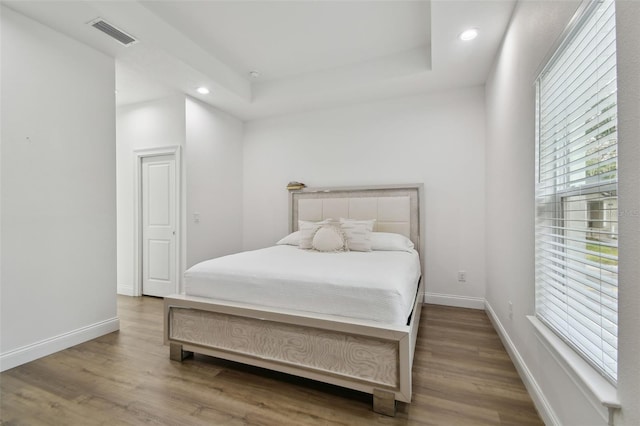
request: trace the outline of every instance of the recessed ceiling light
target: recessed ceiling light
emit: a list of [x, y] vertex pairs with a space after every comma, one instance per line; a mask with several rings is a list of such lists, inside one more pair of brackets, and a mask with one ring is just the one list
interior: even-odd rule
[[250, 77], [256, 79], [254, 78], [258, 78], [260, 75], [260, 73], [258, 71], [254, 70], [252, 71], [250, 71], [249, 74]]
[[198, 89], [197, 87], [197, 92], [201, 94], [205, 95], [210, 93], [210, 90], [208, 88], [204, 87], [199, 87]]
[[478, 30], [474, 28], [472, 28], [466, 30], [459, 35], [459, 38], [463, 41], [469, 41], [475, 39], [478, 35]]

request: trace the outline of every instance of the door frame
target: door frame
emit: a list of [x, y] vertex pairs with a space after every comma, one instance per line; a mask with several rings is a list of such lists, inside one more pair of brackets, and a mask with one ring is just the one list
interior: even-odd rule
[[182, 240], [182, 180], [181, 149], [181, 145], [174, 145], [152, 148], [135, 149], [134, 152], [134, 211], [134, 267], [133, 296], [142, 296], [142, 258], [143, 254], [142, 249], [142, 160], [145, 158], [170, 155], [174, 156], [175, 160], [176, 204], [175, 205], [176, 230], [175, 241], [176, 246], [175, 273], [175, 282], [176, 284], [175, 293], [179, 293], [181, 284], [183, 243]]

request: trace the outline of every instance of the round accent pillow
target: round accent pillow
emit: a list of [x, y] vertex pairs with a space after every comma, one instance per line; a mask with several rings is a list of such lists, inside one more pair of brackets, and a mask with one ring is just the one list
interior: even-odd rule
[[331, 225], [322, 225], [314, 233], [312, 241], [312, 249], [323, 252], [331, 252], [344, 251], [346, 246], [345, 236], [341, 230], [335, 226]]

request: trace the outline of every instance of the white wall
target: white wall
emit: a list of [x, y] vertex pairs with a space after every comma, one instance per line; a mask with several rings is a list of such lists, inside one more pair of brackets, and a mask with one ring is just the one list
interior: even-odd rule
[[[186, 102], [186, 142], [187, 204], [187, 267], [204, 260], [237, 252], [242, 250], [242, 147], [243, 125], [240, 120], [200, 101], [187, 97]], [[194, 221], [194, 213], [199, 214], [199, 222]]]
[[[525, 316], [534, 314], [534, 148], [535, 78], [543, 61], [577, 9], [578, 2], [539, 2], [527, 1], [518, 3], [486, 87], [487, 135], [486, 160], [486, 225], [487, 305], [516, 355], [525, 374], [525, 380], [546, 422], [567, 425], [602, 425], [607, 423], [607, 411], [587, 393], [583, 393], [547, 349], [537, 339], [532, 326]], [[625, 277], [637, 288], [631, 291], [636, 297], [623, 297], [623, 285], [620, 289], [621, 305], [620, 383], [619, 395], [629, 416], [622, 424], [638, 425], [638, 326], [637, 313], [640, 308], [637, 285], [638, 268], [633, 275]], [[638, 117], [638, 71], [636, 50], [636, 65], [627, 67], [619, 60], [619, 65], [635, 85], [635, 114], [620, 113], [620, 117], [627, 116], [628, 124], [635, 123], [635, 128], [626, 135], [627, 140], [636, 144], [633, 170], [622, 171], [624, 163], [620, 163], [621, 179], [631, 179], [638, 189], [637, 123]], [[627, 225], [634, 224], [635, 242], [631, 243], [625, 236], [632, 226], [620, 226], [621, 238], [620, 279], [624, 279], [624, 242], [633, 247], [631, 255], [636, 263], [640, 255], [637, 244], [638, 218], [633, 218]], [[629, 50], [637, 48], [638, 33], [636, 5], [635, 19], [627, 20], [627, 28], [618, 27], [618, 40], [627, 43]], [[508, 317], [508, 301], [513, 303], [513, 320]], [[621, 126], [620, 139], [622, 153], [625, 142]], [[622, 78], [619, 82], [619, 94], [625, 90]], [[621, 187], [620, 211], [625, 210]], [[626, 318], [621, 308], [626, 304], [628, 313]], [[636, 354], [626, 353], [629, 346]]]
[[618, 81], [618, 109], [619, 161], [619, 230], [620, 234], [619, 241], [620, 256], [619, 263], [619, 354], [618, 395], [623, 407], [616, 424], [629, 425], [640, 425], [640, 261], [640, 180], [640, 49], [637, 44], [640, 39], [640, 2], [632, 1], [616, 1]]
[[[134, 225], [135, 221], [134, 204], [135, 166], [134, 150], [138, 149], [176, 146], [185, 147], [185, 109], [184, 96], [181, 95], [117, 108], [116, 118], [117, 138], [116, 162], [117, 172], [117, 275], [118, 293], [132, 296], [134, 289]], [[183, 234], [183, 247], [185, 238]]]
[[6, 8], [1, 7], [1, 91], [2, 125], [1, 186], [2, 195], [1, 320], [0, 359], [3, 370], [119, 329], [116, 308], [116, 223], [115, 196], [114, 60]]
[[[482, 308], [485, 288], [484, 251], [484, 91], [482, 86], [426, 95], [401, 98], [249, 122], [245, 126], [244, 149], [244, 249], [252, 249], [271, 245], [287, 233], [287, 182], [297, 180], [312, 186], [339, 186], [421, 182], [425, 184], [426, 243], [424, 272], [429, 302]], [[467, 283], [457, 283], [457, 270], [467, 270]]]

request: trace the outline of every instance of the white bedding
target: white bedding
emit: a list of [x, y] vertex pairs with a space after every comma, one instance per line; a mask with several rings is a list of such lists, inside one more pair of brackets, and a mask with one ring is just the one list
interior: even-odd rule
[[369, 320], [390, 324], [405, 325], [412, 308], [420, 275], [420, 262], [417, 252], [387, 251], [326, 253], [298, 249], [294, 246], [280, 245], [263, 249], [245, 252], [204, 261], [188, 269], [185, 274], [185, 292], [189, 295], [240, 302], [255, 305], [280, 308]]

